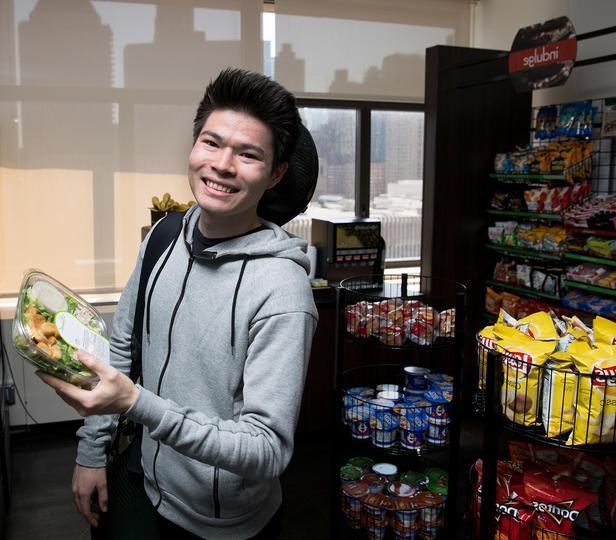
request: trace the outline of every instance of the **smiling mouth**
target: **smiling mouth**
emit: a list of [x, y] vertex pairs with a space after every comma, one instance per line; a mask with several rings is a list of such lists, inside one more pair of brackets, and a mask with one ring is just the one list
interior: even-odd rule
[[210, 188], [214, 190], [226, 193], [235, 193], [239, 191], [239, 190], [234, 188], [228, 187], [210, 180], [208, 179], [203, 179], [204, 183]]

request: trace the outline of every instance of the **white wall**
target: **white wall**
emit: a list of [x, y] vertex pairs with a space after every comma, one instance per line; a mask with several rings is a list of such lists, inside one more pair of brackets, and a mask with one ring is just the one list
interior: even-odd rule
[[[472, 41], [474, 47], [492, 49], [509, 50], [518, 29], [527, 26], [564, 15], [570, 18], [578, 34], [613, 26], [616, 22], [616, 0], [478, 0], [475, 6], [473, 26], [474, 30]], [[533, 100], [536, 105], [616, 95], [616, 62], [612, 61], [592, 66], [575, 68], [567, 83], [560, 87], [534, 92]], [[578, 43], [578, 60], [616, 53], [616, 34], [582, 41]]]

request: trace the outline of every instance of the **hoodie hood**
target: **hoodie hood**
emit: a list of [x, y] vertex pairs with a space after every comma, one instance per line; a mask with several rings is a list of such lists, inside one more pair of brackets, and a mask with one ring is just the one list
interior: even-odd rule
[[[266, 257], [284, 258], [293, 261], [304, 269], [307, 275], [310, 271], [310, 261], [307, 255], [307, 242], [287, 232], [274, 223], [259, 218], [265, 228], [254, 233], [223, 241], [197, 255], [198, 259], [207, 261], [220, 260], [224, 258], [239, 258], [248, 259]], [[193, 233], [202, 211], [198, 205], [193, 205], [187, 212], [184, 218], [183, 232], [185, 244], [188, 250], [192, 252]]]

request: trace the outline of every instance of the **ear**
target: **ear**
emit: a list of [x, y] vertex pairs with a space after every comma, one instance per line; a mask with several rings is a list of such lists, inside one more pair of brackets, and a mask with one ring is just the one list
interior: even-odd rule
[[288, 169], [288, 163], [284, 162], [277, 166], [272, 172], [268, 186], [266, 189], [270, 189], [277, 185], [282, 178], [283, 178], [285, 174]]

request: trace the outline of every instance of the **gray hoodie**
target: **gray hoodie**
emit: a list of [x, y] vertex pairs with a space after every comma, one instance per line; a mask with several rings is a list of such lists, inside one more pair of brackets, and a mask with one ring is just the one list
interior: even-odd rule
[[[317, 313], [307, 275], [309, 264], [303, 240], [292, 237], [274, 223], [264, 222], [265, 229], [214, 245], [196, 257], [191, 256], [192, 235], [201, 211], [195, 206], [184, 217], [183, 236], [170, 246], [154, 268], [147, 287], [143, 342], [143, 387], [126, 416], [144, 426], [142, 454], [146, 493], [160, 514], [184, 528], [209, 540], [248, 538], [258, 533], [281, 505], [280, 475], [289, 463], [313, 335], [317, 325]], [[137, 264], [115, 312], [111, 342], [112, 364], [127, 374], [130, 369], [130, 339], [140, 271], [146, 240], [140, 251]], [[105, 466], [105, 449], [118, 416], [95, 416], [87, 418], [79, 432], [77, 463], [90, 467]]]

